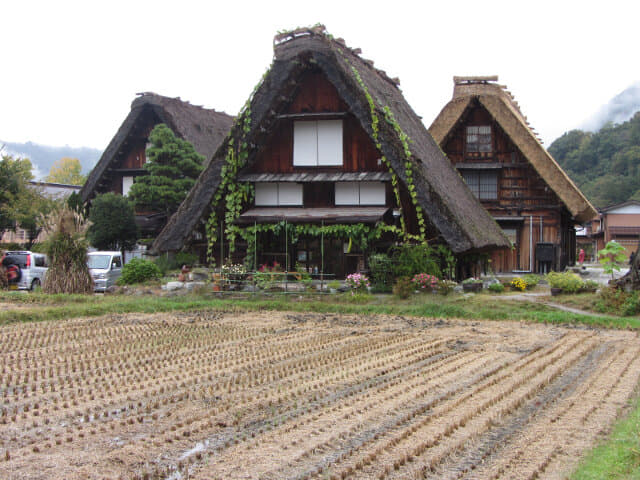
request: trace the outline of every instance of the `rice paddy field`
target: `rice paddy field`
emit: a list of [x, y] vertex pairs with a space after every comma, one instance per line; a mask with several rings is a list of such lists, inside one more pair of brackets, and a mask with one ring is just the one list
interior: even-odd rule
[[108, 315], [89, 319], [13, 324], [0, 327], [0, 478], [7, 479], [423, 479], [499, 479], [566, 478], [581, 457], [607, 430], [632, 395], [640, 377], [640, 343], [637, 331], [619, 331], [512, 322], [430, 319], [397, 316], [262, 312], [234, 313], [200, 311], [184, 313]]

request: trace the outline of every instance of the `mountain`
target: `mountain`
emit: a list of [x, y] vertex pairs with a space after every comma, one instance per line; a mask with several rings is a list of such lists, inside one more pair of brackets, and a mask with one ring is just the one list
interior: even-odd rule
[[102, 154], [102, 150], [86, 147], [77, 147], [63, 146], [63, 147], [43, 145], [31, 142], [22, 143], [8, 142], [0, 140], [0, 147], [4, 146], [3, 153], [29, 159], [34, 167], [33, 172], [36, 180], [42, 179], [48, 174], [53, 163], [61, 158], [66, 157], [79, 158], [82, 168], [82, 173], [88, 173], [97, 162]]
[[629, 119], [619, 124], [607, 123], [595, 133], [578, 130], [573, 130], [566, 133], [551, 144], [548, 150], [594, 205], [600, 208], [631, 199], [640, 200], [640, 110]]
[[598, 130], [608, 123], [618, 124], [629, 120], [636, 112], [640, 111], [640, 81], [629, 87], [609, 101], [608, 103], [600, 108], [597, 113], [584, 122], [580, 129], [593, 132]]

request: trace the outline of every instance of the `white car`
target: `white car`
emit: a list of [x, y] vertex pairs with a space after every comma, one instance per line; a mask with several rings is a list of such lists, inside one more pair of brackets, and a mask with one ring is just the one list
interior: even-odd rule
[[5, 267], [11, 267], [13, 279], [9, 284], [9, 288], [13, 290], [33, 290], [34, 288], [41, 287], [48, 269], [48, 260], [46, 255], [29, 251], [7, 251], [3, 257], [2, 262]]
[[109, 287], [116, 284], [117, 279], [122, 275], [122, 256], [120, 252], [112, 251], [98, 251], [88, 253], [87, 258], [87, 264], [94, 283], [94, 291], [99, 291], [104, 292]]

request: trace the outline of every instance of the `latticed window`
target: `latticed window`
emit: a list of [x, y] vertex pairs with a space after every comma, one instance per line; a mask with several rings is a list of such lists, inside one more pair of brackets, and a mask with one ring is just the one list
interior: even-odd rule
[[498, 197], [498, 175], [496, 171], [463, 170], [462, 173], [463, 178], [468, 186], [477, 198], [481, 200], [496, 200]]
[[491, 126], [468, 126], [466, 133], [466, 148], [467, 152], [492, 152], [492, 145]]

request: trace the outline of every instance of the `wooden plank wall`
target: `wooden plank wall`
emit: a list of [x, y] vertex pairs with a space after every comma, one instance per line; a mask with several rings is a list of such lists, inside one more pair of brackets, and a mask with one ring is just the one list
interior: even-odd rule
[[[318, 172], [329, 171], [334, 172], [385, 171], [385, 167], [377, 161], [381, 156], [374, 144], [354, 116], [348, 115], [344, 120], [343, 134], [344, 138], [344, 167], [293, 167], [293, 120], [284, 118], [274, 130], [273, 134], [261, 148], [253, 165], [250, 170], [253, 173], [287, 173], [312, 170]], [[296, 94], [291, 104], [285, 113], [290, 114], [315, 113], [339, 113], [348, 112], [348, 107], [340, 98], [336, 89], [321, 73], [307, 73], [302, 77]]]

